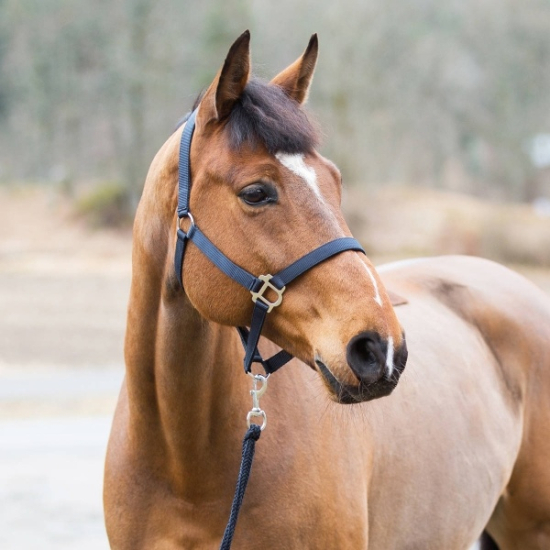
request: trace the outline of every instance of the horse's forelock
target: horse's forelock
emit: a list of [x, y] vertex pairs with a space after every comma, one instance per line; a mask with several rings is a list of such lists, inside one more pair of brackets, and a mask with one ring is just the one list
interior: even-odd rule
[[[237, 149], [245, 143], [254, 148], [260, 144], [264, 145], [270, 154], [275, 154], [279, 152], [290, 154], [306, 153], [312, 150], [319, 144], [319, 134], [317, 129], [297, 102], [292, 99], [278, 86], [272, 85], [254, 77], [248, 83], [243, 93], [235, 105], [226, 122], [231, 148]], [[192, 110], [178, 121], [175, 130], [186, 122], [192, 111], [198, 107], [204, 95], [204, 90], [197, 98]]]
[[291, 154], [304, 153], [312, 150], [318, 143], [318, 133], [306, 114], [296, 101], [292, 100], [281, 88], [254, 78], [249, 82], [240, 98], [235, 105], [227, 121], [227, 129], [229, 133], [231, 148], [237, 148], [246, 143], [253, 147], [261, 143], [265, 146], [269, 153], [273, 154], [280, 152]]

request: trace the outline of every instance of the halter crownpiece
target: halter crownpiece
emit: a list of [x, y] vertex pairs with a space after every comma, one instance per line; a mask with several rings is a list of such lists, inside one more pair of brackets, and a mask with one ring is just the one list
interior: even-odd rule
[[[177, 278], [183, 289], [182, 272], [184, 255], [187, 241], [191, 240], [211, 262], [229, 277], [250, 291], [254, 305], [250, 329], [237, 327], [245, 350], [244, 367], [246, 372], [250, 374], [252, 362], [261, 363], [267, 374], [273, 373], [294, 357], [283, 349], [267, 361], [262, 358], [257, 348], [266, 315], [282, 303], [284, 293], [288, 284], [307, 271], [322, 262], [342, 252], [351, 250], [365, 253], [361, 245], [356, 239], [349, 237], [340, 238], [321, 245], [274, 275], [269, 274], [254, 276], [236, 264], [221, 252], [198, 228], [189, 210], [189, 198], [191, 186], [190, 163], [190, 151], [197, 109], [188, 118], [182, 133], [179, 156], [179, 184], [177, 213], [179, 218], [177, 232], [177, 238], [174, 264]], [[182, 218], [190, 218], [191, 224], [186, 233], [181, 228]], [[271, 302], [265, 295], [267, 290], [274, 292], [278, 298]]]

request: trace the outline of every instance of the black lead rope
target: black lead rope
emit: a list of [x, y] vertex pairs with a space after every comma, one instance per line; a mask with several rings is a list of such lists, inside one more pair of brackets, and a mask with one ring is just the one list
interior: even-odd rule
[[[244, 327], [237, 327], [245, 350], [244, 365], [245, 372], [251, 374], [252, 363], [261, 363], [268, 376], [292, 359], [292, 355], [283, 349], [272, 357], [264, 361], [257, 348], [266, 315], [275, 307], [281, 304], [286, 286], [307, 271], [322, 262], [344, 251], [357, 251], [365, 253], [359, 242], [352, 237], [343, 237], [324, 244], [315, 249], [274, 275], [269, 274], [256, 277], [236, 264], [221, 252], [196, 225], [189, 209], [189, 199], [191, 187], [190, 160], [190, 152], [197, 110], [189, 116], [182, 133], [179, 156], [178, 223], [174, 267], [179, 284], [183, 287], [182, 274], [184, 256], [187, 242], [192, 241], [210, 261], [229, 277], [250, 291], [255, 305], [249, 330]], [[249, 427], [243, 443], [243, 451], [241, 467], [230, 517], [224, 536], [220, 550], [229, 549], [248, 480], [254, 454], [254, 445], [265, 425], [265, 413], [255, 405], [248, 417]], [[250, 423], [250, 415], [263, 417], [264, 421], [262, 427]], [[181, 229], [181, 221], [188, 217], [190, 225], [186, 232]], [[277, 297], [273, 302], [265, 295], [268, 291]]]
[[238, 480], [229, 518], [219, 550], [229, 550], [231, 545], [240, 509], [242, 504], [250, 473], [255, 450], [255, 444], [261, 434], [261, 427], [255, 424], [252, 424], [245, 435], [243, 442], [242, 457]]

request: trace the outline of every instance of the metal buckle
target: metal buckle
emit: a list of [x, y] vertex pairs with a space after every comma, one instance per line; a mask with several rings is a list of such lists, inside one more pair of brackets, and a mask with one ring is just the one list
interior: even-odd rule
[[[260, 289], [256, 292], [251, 292], [252, 296], [252, 300], [255, 304], [258, 299], [266, 305], [268, 306], [268, 314], [275, 307], [279, 306], [282, 303], [283, 293], [287, 287], [285, 286], [280, 289], [275, 286], [270, 282], [273, 276], [269, 274], [265, 275], [261, 275], [257, 278], [264, 282]], [[277, 295], [277, 299], [273, 302], [269, 301], [264, 295], [267, 289], [273, 290]]]

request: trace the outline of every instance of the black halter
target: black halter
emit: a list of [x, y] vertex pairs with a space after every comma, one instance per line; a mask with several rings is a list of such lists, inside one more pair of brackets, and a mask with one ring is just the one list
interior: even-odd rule
[[[254, 276], [227, 258], [198, 228], [189, 210], [189, 197], [191, 181], [190, 170], [190, 151], [197, 109], [189, 117], [183, 130], [180, 146], [179, 163], [178, 223], [175, 259], [175, 270], [179, 282], [183, 288], [182, 275], [183, 261], [186, 243], [189, 239], [225, 274], [250, 291], [255, 304], [250, 327], [250, 331], [244, 327], [237, 327], [245, 350], [244, 367], [246, 372], [250, 373], [252, 363], [257, 362], [262, 364], [267, 374], [273, 373], [292, 359], [292, 355], [283, 350], [265, 361], [258, 351], [257, 346], [267, 313], [282, 303], [283, 295], [287, 285], [302, 274], [323, 261], [344, 251], [352, 250], [365, 253], [359, 242], [353, 238], [347, 237], [336, 239], [318, 247], [276, 274]], [[180, 228], [181, 218], [189, 218], [191, 223], [186, 233]], [[268, 288], [278, 296], [274, 302], [269, 301], [265, 294]]]

